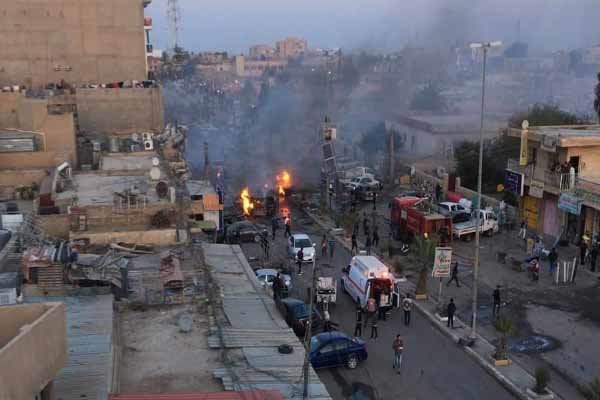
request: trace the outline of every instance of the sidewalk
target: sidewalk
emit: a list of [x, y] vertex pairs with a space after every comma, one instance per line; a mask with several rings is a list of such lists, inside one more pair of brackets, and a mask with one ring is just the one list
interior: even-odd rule
[[[477, 361], [486, 371], [520, 399], [528, 399], [526, 390], [534, 386], [534, 379], [532, 371], [523, 366], [511, 355], [512, 365], [497, 367], [492, 362], [491, 355], [494, 351], [494, 346], [479, 333], [474, 347], [464, 347], [465, 351]], [[450, 337], [458, 344], [460, 337], [466, 337], [470, 330], [463, 322], [455, 318], [455, 329], [450, 329], [436, 316], [437, 302], [431, 297], [427, 300], [415, 301], [416, 308], [431, 321], [436, 328]], [[555, 393], [555, 398], [564, 399], [576, 399], [580, 397], [574, 388], [561, 384]], [[325, 230], [331, 229], [334, 225], [328, 216], [320, 217], [305, 209], [306, 214]], [[414, 293], [415, 284], [407, 280], [402, 285], [404, 293]], [[336, 240], [347, 249], [351, 249], [351, 244], [347, 237], [336, 236]], [[549, 386], [555, 391], [554, 380]], [[430, 292], [434, 291], [432, 286], [430, 281]]]

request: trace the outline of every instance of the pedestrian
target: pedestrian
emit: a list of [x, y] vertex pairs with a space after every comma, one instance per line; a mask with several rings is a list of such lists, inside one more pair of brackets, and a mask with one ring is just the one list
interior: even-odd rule
[[362, 329], [363, 313], [361, 308], [359, 304], [356, 309], [356, 321], [354, 335], [355, 337], [359, 337], [362, 336]]
[[359, 220], [355, 221], [355, 223], [353, 227], [353, 234], [358, 235], [359, 231], [359, 221], [357, 221]]
[[377, 193], [377, 192], [373, 192], [373, 211], [376, 211]]
[[493, 315], [498, 315], [500, 310], [501, 299], [500, 294], [500, 287], [501, 286], [497, 285], [493, 292]]
[[585, 260], [587, 249], [587, 244], [585, 238], [582, 236], [580, 240], [579, 251], [579, 263], [580, 265], [584, 265], [585, 264]]
[[592, 272], [595, 272], [596, 268], [596, 263], [598, 255], [599, 249], [597, 243], [592, 244], [592, 245], [590, 256], [590, 267]]
[[394, 356], [393, 369], [396, 369], [398, 374], [400, 374], [400, 370], [402, 361], [403, 348], [404, 350], [403, 340], [400, 334], [397, 334], [396, 338], [394, 339], [392, 347], [394, 352]]
[[371, 339], [376, 339], [378, 336], [378, 320], [377, 318], [373, 318], [372, 322], [371, 331]]
[[532, 250], [533, 256], [534, 257], [539, 259], [541, 256], [542, 252], [544, 248], [544, 245], [540, 236], [537, 237]]
[[366, 212], [363, 212], [363, 230], [366, 237], [367, 234], [368, 224], [368, 220]]
[[374, 319], [376, 316], [377, 309], [377, 305], [376, 300], [372, 297], [370, 297], [367, 302], [367, 312], [366, 317], [364, 321], [364, 327], [366, 327], [369, 321], [370, 320]]
[[352, 254], [356, 254], [353, 252], [358, 252], [358, 247], [357, 238], [355, 233], [353, 233], [351, 239], [352, 243], [352, 247], [351, 250]]
[[[387, 317], [386, 314], [386, 307], [382, 306], [383, 297], [387, 295], [381, 291], [379, 291], [376, 295], [376, 299], [377, 311], [378, 315], [377, 318], [385, 321]], [[386, 296], [386, 302], [388, 298]]]
[[333, 237], [330, 237], [328, 241], [329, 255], [332, 260], [334, 256], [334, 254], [336, 241], [335, 240]]
[[321, 251], [323, 259], [327, 254], [327, 244], [328, 244], [326, 235], [323, 235], [322, 241], [321, 244]]
[[273, 217], [272, 222], [272, 239], [275, 240], [276, 236], [276, 232], [278, 229], [278, 221], [277, 217]]
[[378, 248], [380, 238], [379, 237], [378, 230], [378, 226], [376, 225], [374, 225], [373, 232], [373, 236], [372, 245], [376, 248]]
[[437, 184], [436, 182], [435, 190], [436, 200], [438, 203], [441, 202], [442, 188], [440, 184], [439, 185], [439, 181]]
[[411, 311], [413, 303], [412, 299], [410, 298], [410, 294], [407, 294], [405, 298], [404, 298], [402, 302], [402, 306], [404, 314], [404, 322], [406, 326], [410, 325], [411, 313]]
[[366, 251], [367, 255], [371, 255], [371, 248], [372, 240], [370, 235], [369, 234], [366, 238], [365, 243]]
[[370, 236], [370, 226], [367, 224], [364, 231], [365, 237]]
[[273, 282], [273, 287], [272, 285], [273, 293], [273, 297], [274, 301], [278, 301], [276, 300], [281, 297], [281, 291], [282, 285], [280, 273], [278, 272]]
[[549, 274], [553, 274], [557, 266], [558, 254], [556, 250], [556, 247], [552, 247], [548, 255], [549, 265]]
[[287, 237], [291, 236], [291, 220], [289, 216], [286, 216], [285, 219], [285, 231], [284, 236]]
[[456, 310], [456, 306], [452, 297], [447, 307], [447, 315], [448, 317], [447, 326], [453, 329], [454, 327], [454, 317]]
[[297, 253], [297, 259], [298, 271], [298, 275], [302, 275], [302, 266], [304, 255], [303, 248], [300, 248], [298, 252]]
[[456, 261], [454, 261], [452, 265], [451, 272], [451, 278], [447, 283], [447, 287], [451, 282], [455, 281], [456, 283], [456, 287], [460, 287], [458, 276], [458, 262]]
[[539, 278], [539, 262], [538, 260], [534, 258], [531, 262], [530, 270], [531, 274], [531, 278], [533, 282], [538, 282]]
[[525, 219], [524, 219], [521, 221], [519, 233], [518, 237], [523, 240], [527, 239], [526, 238], [527, 228], [527, 223]]

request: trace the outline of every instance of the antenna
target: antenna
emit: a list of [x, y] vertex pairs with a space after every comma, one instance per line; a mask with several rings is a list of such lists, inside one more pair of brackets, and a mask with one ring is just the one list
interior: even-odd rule
[[176, 53], [179, 48], [180, 44], [179, 36], [180, 34], [181, 12], [178, 0], [168, 0], [167, 10], [167, 14], [169, 37], [169, 47], [172, 52]]

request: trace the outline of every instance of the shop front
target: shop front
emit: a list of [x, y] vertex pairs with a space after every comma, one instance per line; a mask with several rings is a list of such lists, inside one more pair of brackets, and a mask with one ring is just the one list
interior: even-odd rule
[[583, 222], [585, 221], [585, 217], [582, 218], [582, 200], [573, 194], [567, 193], [562, 193], [558, 200], [558, 209], [563, 211], [564, 213], [562, 226], [563, 238], [569, 241], [569, 242], [577, 244], [583, 229]]

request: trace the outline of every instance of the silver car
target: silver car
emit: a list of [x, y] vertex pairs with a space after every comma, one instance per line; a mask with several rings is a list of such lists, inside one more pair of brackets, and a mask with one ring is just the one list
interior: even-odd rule
[[[278, 271], [274, 269], [259, 269], [255, 271], [257, 278], [262, 285], [272, 287], [274, 281], [277, 275]], [[290, 275], [280, 273], [280, 277], [283, 281], [284, 285], [286, 286], [289, 291], [292, 287], [292, 280]]]

